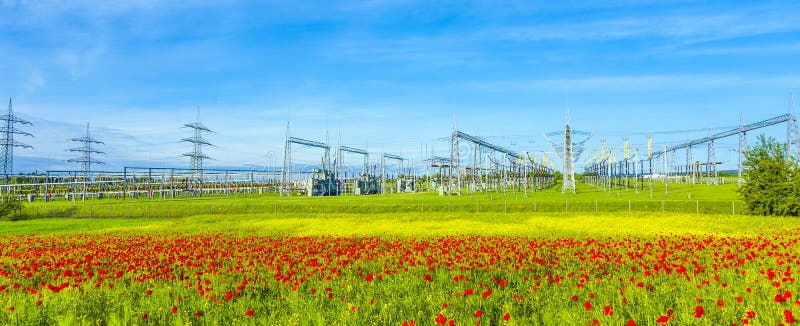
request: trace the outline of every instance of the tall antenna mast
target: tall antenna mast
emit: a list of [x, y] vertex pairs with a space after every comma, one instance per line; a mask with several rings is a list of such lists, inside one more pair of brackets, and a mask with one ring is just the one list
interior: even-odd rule
[[96, 160], [92, 158], [92, 154], [105, 154], [104, 152], [94, 149], [92, 144], [104, 144], [103, 142], [91, 137], [90, 132], [89, 123], [87, 122], [85, 135], [83, 137], [71, 138], [70, 141], [81, 143], [80, 147], [68, 149], [71, 152], [79, 152], [81, 157], [67, 160], [69, 162], [80, 164], [80, 168], [84, 175], [87, 176], [91, 173], [91, 163], [100, 164], [106, 164], [102, 161]]
[[562, 194], [570, 190], [573, 194], [576, 192], [576, 188], [574, 176], [573, 145], [572, 138], [572, 133], [570, 125], [570, 121], [569, 106], [567, 101], [566, 116], [566, 120], [564, 144], [564, 154], [562, 158], [564, 162], [564, 167], [562, 185]]
[[182, 156], [186, 156], [190, 158], [190, 169], [202, 179], [203, 165], [203, 159], [212, 159], [203, 153], [203, 146], [214, 146], [202, 137], [203, 133], [209, 133], [213, 132], [200, 122], [199, 106], [197, 112], [197, 120], [193, 123], [184, 124], [184, 127], [193, 129], [193, 137], [180, 139], [183, 141], [191, 143], [193, 148], [191, 152], [182, 154]]
[[13, 113], [11, 97], [9, 99], [7, 115], [0, 116], [0, 124], [1, 122], [0, 131], [3, 135], [0, 141], [0, 145], [2, 153], [2, 165], [4, 180], [9, 181], [9, 176], [13, 174], [13, 151], [14, 147], [28, 148], [32, 148], [32, 146], [14, 140], [14, 135], [32, 136], [33, 135], [15, 127], [15, 124], [32, 125], [30, 122], [16, 117]]

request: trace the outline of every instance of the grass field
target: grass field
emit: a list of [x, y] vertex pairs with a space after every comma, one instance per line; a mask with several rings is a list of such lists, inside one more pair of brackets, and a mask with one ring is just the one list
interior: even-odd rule
[[197, 215], [249, 214], [253, 215], [318, 214], [340, 213], [345, 214], [408, 213], [513, 213], [617, 213], [622, 212], [655, 213], [738, 214], [744, 213], [744, 205], [737, 197], [735, 184], [725, 184], [717, 186], [677, 184], [668, 184], [669, 194], [663, 183], [655, 183], [652, 198], [648, 189], [638, 193], [631, 187], [627, 192], [623, 188], [610, 191], [603, 191], [583, 184], [579, 186], [578, 195], [562, 195], [559, 187], [526, 195], [519, 191], [476, 193], [463, 192], [462, 196], [441, 196], [433, 192], [360, 196], [308, 197], [304, 196], [280, 197], [274, 194], [264, 195], [237, 194], [226, 197], [212, 196], [193, 198], [145, 198], [122, 200], [116, 199], [38, 202], [27, 204], [23, 213], [27, 218], [48, 217], [183, 217]]
[[[642, 325], [669, 324], [714, 325], [731, 323], [766, 325], [789, 324], [800, 311], [796, 279], [800, 268], [800, 223], [799, 219], [716, 214], [643, 212], [622, 210], [617, 212], [475, 211], [452, 209], [476, 200], [514, 205], [563, 201], [560, 192], [548, 191], [526, 198], [479, 195], [443, 198], [435, 194], [402, 194], [344, 198], [270, 197], [204, 198], [190, 203], [202, 207], [296, 205], [307, 210], [194, 212], [185, 216], [165, 218], [44, 218], [0, 223], [0, 301], [6, 305], [0, 313], [1, 324], [141, 324], [408, 325], [455, 324], [560, 325], [565, 324]], [[654, 194], [653, 202], [715, 203], [735, 201], [735, 186], [684, 188], [670, 184], [670, 195]], [[580, 196], [569, 197], [576, 203], [651, 203], [649, 194], [593, 192], [584, 187]], [[137, 207], [176, 207], [187, 200], [139, 200], [130, 205]], [[428, 210], [381, 210], [374, 207], [409, 206], [423, 200]], [[72, 207], [72, 203], [54, 202], [28, 205], [32, 207]], [[371, 206], [372, 210], [342, 208]], [[327, 205], [327, 211], [310, 209]]]

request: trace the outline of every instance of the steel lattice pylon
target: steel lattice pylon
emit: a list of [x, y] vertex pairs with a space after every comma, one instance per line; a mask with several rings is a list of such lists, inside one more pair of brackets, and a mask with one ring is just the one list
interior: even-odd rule
[[9, 176], [13, 174], [13, 151], [14, 147], [28, 148], [32, 148], [32, 146], [19, 142], [14, 140], [14, 135], [32, 136], [31, 134], [18, 129], [14, 126], [17, 124], [28, 125], [32, 125], [30, 122], [16, 117], [13, 113], [11, 97], [9, 100], [7, 114], [0, 117], [3, 126], [0, 126], [3, 136], [0, 144], [2, 159], [2, 165], [4, 180], [9, 180]]
[[72, 148], [68, 150], [71, 152], [76, 152], [81, 154], [80, 158], [69, 159], [68, 162], [79, 163], [81, 171], [83, 172], [84, 176], [88, 176], [91, 171], [91, 164], [104, 164], [104, 162], [98, 160], [92, 159], [92, 154], [105, 154], [104, 152], [97, 150], [92, 147], [93, 144], [102, 144], [104, 143], [90, 136], [89, 122], [87, 123], [85, 136], [71, 139], [70, 141], [81, 143], [81, 146], [77, 148]]
[[190, 169], [194, 172], [195, 176], [200, 184], [200, 188], [202, 189], [203, 169], [203, 163], [204, 159], [212, 159], [203, 153], [203, 146], [214, 146], [202, 137], [204, 132], [208, 133], [213, 132], [200, 122], [199, 109], [198, 110], [196, 122], [185, 124], [184, 127], [193, 129], [193, 137], [188, 138], [184, 138], [181, 140], [192, 144], [192, 152], [181, 154], [190, 158]]

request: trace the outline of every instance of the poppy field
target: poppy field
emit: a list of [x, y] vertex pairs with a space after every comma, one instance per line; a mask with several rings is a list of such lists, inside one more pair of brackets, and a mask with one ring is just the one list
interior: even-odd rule
[[620, 232], [614, 235], [552, 233], [545, 236], [518, 234], [498, 235], [488, 234], [395, 235], [255, 234], [239, 232], [149, 232], [141, 231], [8, 234], [0, 238], [0, 324], [207, 324], [492, 325], [570, 324], [605, 325], [791, 325], [800, 314], [800, 291], [796, 280], [800, 274], [800, 227], [769, 227], [742, 234], [664, 232], [654, 235]]

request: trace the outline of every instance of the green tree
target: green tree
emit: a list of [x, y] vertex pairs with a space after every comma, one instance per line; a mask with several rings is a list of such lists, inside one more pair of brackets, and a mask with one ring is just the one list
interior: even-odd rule
[[744, 153], [745, 158], [743, 165], [746, 176], [746, 183], [738, 190], [739, 194], [745, 202], [751, 214], [761, 215], [800, 216], [800, 174], [796, 160], [791, 157], [787, 156], [786, 145], [778, 142], [772, 138], [767, 138], [762, 135], [755, 147]]
[[562, 172], [558, 171], [555, 171], [553, 176], [557, 184], [558, 183], [562, 181], [563, 181], [563, 176]]
[[21, 201], [17, 200], [15, 196], [11, 196], [0, 201], [0, 219], [9, 220], [14, 220], [18, 219], [21, 215], [23, 205]]

